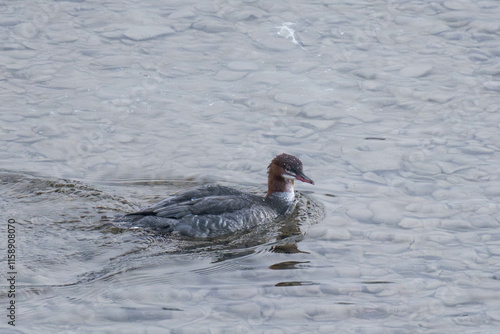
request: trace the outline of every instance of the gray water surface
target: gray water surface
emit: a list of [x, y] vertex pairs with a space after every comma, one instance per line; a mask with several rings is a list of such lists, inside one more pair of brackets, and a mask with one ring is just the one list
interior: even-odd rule
[[[6, 324], [7, 282], [2, 283], [0, 328], [15, 333], [250, 333], [418, 333], [496, 333], [500, 324], [500, 96], [500, 4], [495, 1], [212, 1], [19, 1], [0, 4], [0, 194], [0, 217], [5, 225], [10, 218], [17, 221], [17, 327]], [[177, 240], [140, 230], [122, 229], [110, 223], [110, 217], [144, 207], [190, 187], [210, 183], [226, 184], [256, 193], [265, 192], [266, 167], [275, 155], [284, 152], [298, 156], [315, 185], [297, 184], [301, 200], [293, 218], [281, 225], [214, 243]], [[7, 274], [6, 257], [2, 254], [1, 272]], [[7, 234], [4, 230], [0, 243], [6, 250]]]

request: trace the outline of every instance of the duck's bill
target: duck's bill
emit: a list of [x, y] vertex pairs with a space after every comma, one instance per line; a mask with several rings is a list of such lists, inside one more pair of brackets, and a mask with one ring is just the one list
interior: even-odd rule
[[300, 173], [302, 174], [296, 174], [295, 177], [297, 180], [304, 182], [309, 183], [314, 185], [314, 181], [308, 177], [304, 174]]

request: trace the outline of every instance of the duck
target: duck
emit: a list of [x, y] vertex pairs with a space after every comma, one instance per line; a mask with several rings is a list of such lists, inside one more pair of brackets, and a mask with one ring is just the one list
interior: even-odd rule
[[289, 154], [283, 153], [276, 156], [268, 166], [268, 175], [267, 192], [264, 197], [248, 193], [230, 187], [218, 185], [208, 185], [193, 189], [163, 200], [158, 203], [135, 212], [125, 214], [121, 220], [130, 222], [139, 227], [148, 227], [166, 234], [176, 234], [193, 238], [215, 238], [254, 228], [258, 225], [271, 223], [280, 217], [284, 217], [292, 212], [296, 204], [294, 182], [296, 180], [314, 185], [314, 181], [304, 174], [302, 162], [296, 157]]

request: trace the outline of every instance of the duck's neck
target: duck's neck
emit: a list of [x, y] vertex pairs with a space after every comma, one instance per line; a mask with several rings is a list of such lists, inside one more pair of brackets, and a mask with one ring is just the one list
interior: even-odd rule
[[273, 173], [272, 168], [269, 172], [268, 181], [268, 191], [266, 197], [267, 198], [273, 194], [278, 193], [286, 193], [288, 197], [294, 198], [294, 179], [286, 179], [279, 174]]

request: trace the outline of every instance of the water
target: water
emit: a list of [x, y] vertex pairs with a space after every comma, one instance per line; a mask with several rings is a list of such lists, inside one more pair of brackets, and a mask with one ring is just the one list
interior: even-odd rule
[[[16, 219], [17, 327], [9, 326], [4, 314], [0, 326], [13, 333], [163, 333], [234, 332], [402, 333], [431, 332], [496, 333], [500, 319], [499, 149], [500, 99], [500, 5], [495, 1], [250, 1], [177, 1], [106, 1], [10, 2], [0, 5], [0, 51], [1, 220]], [[302, 201], [295, 218], [273, 230], [233, 238], [214, 244], [170, 239], [143, 231], [116, 229], [105, 217], [138, 209], [189, 187], [216, 181], [256, 192], [265, 191], [265, 169], [273, 157], [283, 151], [298, 156], [315, 185], [298, 184]], [[0, 295], [4, 311], [9, 302], [5, 280]], [[7, 267], [5, 254], [0, 265], [6, 276]], [[7, 234], [4, 229], [1, 245], [6, 250]]]

